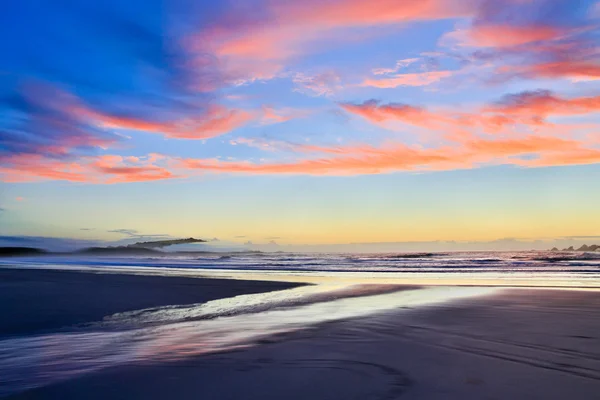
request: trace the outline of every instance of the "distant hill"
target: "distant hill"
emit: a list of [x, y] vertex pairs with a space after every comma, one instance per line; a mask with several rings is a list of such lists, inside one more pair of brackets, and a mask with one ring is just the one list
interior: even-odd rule
[[143, 255], [164, 254], [158, 250], [151, 249], [142, 247], [116, 246], [117, 247], [93, 247], [85, 249], [75, 252], [75, 254], [100, 255]]
[[184, 239], [162, 240], [158, 241], [154, 241], [138, 242], [124, 247], [135, 248], [144, 248], [148, 249], [165, 247], [173, 245], [183, 244], [198, 243], [202, 243], [207, 242], [207, 240], [191, 238]]
[[201, 243], [207, 240], [191, 238], [179, 239], [154, 241], [138, 242], [133, 244], [122, 246], [100, 247], [91, 247], [77, 252], [78, 254], [101, 255], [142, 255], [165, 254], [158, 249], [169, 246], [178, 244]]
[[31, 256], [47, 254], [48, 252], [44, 250], [36, 248], [28, 247], [0, 247], [0, 257], [21, 256]]
[[594, 245], [588, 246], [584, 244], [584, 245], [580, 247], [577, 251], [596, 251], [600, 250], [600, 245]]
[[[585, 244], [580, 247], [581, 248], [576, 249], [572, 246], [569, 247], [562, 250], [563, 251], [574, 251], [591, 252], [600, 251], [600, 245], [591, 245], [589, 246]], [[551, 250], [552, 251], [559, 251], [556, 247]]]
[[165, 254], [158, 249], [169, 246], [180, 244], [200, 243], [207, 242], [206, 240], [193, 238], [179, 239], [141, 242], [128, 245], [120, 246], [96, 247], [91, 247], [71, 252], [63, 252], [59, 253], [51, 252], [42, 249], [31, 247], [0, 247], [0, 257], [23, 256], [59, 255], [78, 254], [105, 256], [114, 255], [144, 255]]

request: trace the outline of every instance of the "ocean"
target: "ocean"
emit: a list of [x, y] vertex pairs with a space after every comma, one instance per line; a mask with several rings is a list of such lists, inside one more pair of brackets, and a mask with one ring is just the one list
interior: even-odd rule
[[301, 254], [289, 253], [191, 253], [186, 254], [168, 253], [159, 256], [145, 257], [98, 257], [58, 256], [0, 259], [0, 265], [16, 265], [30, 267], [51, 265], [55, 267], [75, 266], [116, 268], [129, 267], [173, 268], [183, 269], [259, 271], [324, 272], [384, 272], [407, 273], [488, 273], [492, 272], [505, 273], [556, 273], [591, 274], [598, 273], [600, 265], [600, 252], [557, 252], [532, 251], [528, 252], [462, 252], [440, 253], [379, 253], [375, 254], [327, 253], [305, 253]]

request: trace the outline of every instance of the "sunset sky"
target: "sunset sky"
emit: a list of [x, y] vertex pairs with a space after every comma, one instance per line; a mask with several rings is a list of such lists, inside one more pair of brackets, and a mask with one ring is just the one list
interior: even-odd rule
[[565, 0], [235, 0], [213, 1], [103, 0], [24, 0], [5, 3], [0, 20], [0, 234], [114, 240], [135, 236], [218, 238], [222, 242], [296, 244], [452, 240], [487, 241], [503, 238], [550, 238], [600, 235], [600, 2]]

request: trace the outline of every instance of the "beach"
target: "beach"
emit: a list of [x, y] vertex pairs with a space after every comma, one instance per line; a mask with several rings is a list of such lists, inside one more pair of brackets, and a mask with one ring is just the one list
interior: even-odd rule
[[[26, 287], [39, 287], [39, 303], [23, 303], [18, 311], [33, 321], [38, 319], [28, 310], [53, 311], [52, 321], [68, 321], [65, 326], [16, 322], [2, 326], [3, 334], [20, 332], [20, 338], [0, 340], [0, 368], [10, 361], [7, 346], [19, 353], [19, 360], [36, 355], [35, 363], [24, 366], [14, 365], [13, 372], [2, 382], [23, 380], [20, 387], [4, 393], [6, 399], [265, 399], [584, 399], [595, 399], [600, 391], [600, 292], [592, 289], [518, 288], [360, 284], [325, 283], [303, 286], [298, 283], [252, 280], [154, 276], [63, 271], [1, 269], [2, 285], [12, 291], [2, 291], [3, 303], [19, 304]], [[62, 299], [77, 303], [77, 312], [60, 305]], [[106, 324], [90, 327], [85, 324], [102, 319]], [[5, 306], [2, 320], [11, 319]], [[127, 311], [152, 307], [141, 313]], [[110, 344], [96, 345], [100, 340], [109, 340]], [[23, 335], [26, 326], [34, 330]]]
[[189, 278], [106, 273], [97, 273], [40, 269], [0, 269], [0, 336], [24, 334], [33, 334], [101, 320], [105, 316], [121, 312], [162, 306], [201, 303], [216, 299], [246, 294], [286, 289], [298, 286], [294, 283]]

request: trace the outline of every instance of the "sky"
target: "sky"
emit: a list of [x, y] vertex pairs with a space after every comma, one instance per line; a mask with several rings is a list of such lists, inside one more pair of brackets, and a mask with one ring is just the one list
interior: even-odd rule
[[92, 241], [120, 241], [134, 238], [199, 237], [233, 245], [276, 246], [317, 246], [354, 243], [432, 243], [440, 241], [509, 243], [600, 236], [600, 2], [563, 0], [306, 0], [144, 1], [24, 0], [6, 5], [0, 19], [0, 236], [45, 237]]

